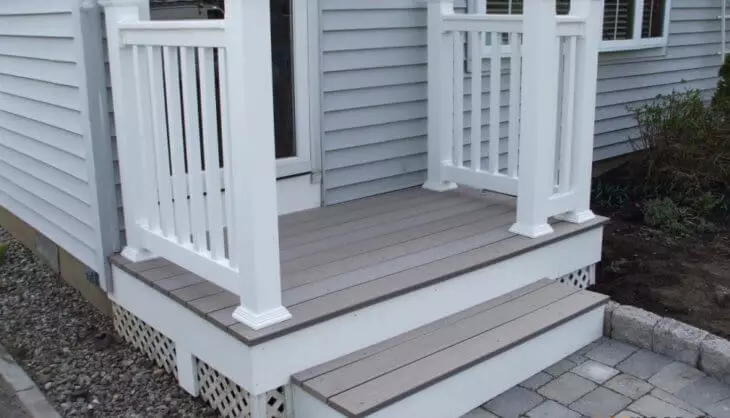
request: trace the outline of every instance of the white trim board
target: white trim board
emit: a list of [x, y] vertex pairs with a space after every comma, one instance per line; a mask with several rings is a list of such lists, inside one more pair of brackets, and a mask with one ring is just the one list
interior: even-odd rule
[[277, 206], [279, 215], [283, 215], [308, 209], [319, 207], [321, 203], [321, 190], [319, 182], [312, 181], [312, 174], [305, 174], [298, 176], [277, 180]]
[[115, 289], [111, 299], [166, 335], [184, 348], [211, 365], [253, 394], [258, 395], [288, 383], [291, 375], [387, 339], [494, 298], [545, 277], [558, 277], [599, 261], [601, 256], [602, 227], [598, 227], [449, 280], [384, 301], [263, 343], [251, 348], [186, 308], [114, 266]]
[[313, 120], [319, 116], [319, 103], [312, 100], [310, 94], [318, 90], [318, 83], [312, 77], [318, 77], [318, 73], [312, 74], [313, 68], [311, 64], [312, 57], [317, 54], [318, 49], [312, 49], [310, 33], [319, 29], [316, 20], [316, 16], [311, 13], [310, 9], [317, 6], [315, 1], [307, 2], [291, 0], [292, 16], [292, 57], [293, 77], [294, 129], [296, 156], [287, 158], [277, 159], [277, 175], [281, 177], [316, 171], [319, 159], [315, 154], [319, 149], [320, 135], [312, 130], [313, 126], [319, 126], [318, 121]]

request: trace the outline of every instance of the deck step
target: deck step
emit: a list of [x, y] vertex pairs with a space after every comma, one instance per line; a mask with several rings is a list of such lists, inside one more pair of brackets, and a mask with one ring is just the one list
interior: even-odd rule
[[298, 418], [374, 417], [458, 417], [601, 336], [604, 306], [608, 297], [544, 279], [466, 310], [375, 345], [304, 371], [293, 376], [295, 410]]

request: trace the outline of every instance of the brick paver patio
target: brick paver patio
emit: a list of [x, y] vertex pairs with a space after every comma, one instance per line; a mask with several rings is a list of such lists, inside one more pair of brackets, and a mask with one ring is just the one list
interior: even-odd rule
[[730, 386], [688, 365], [615, 340], [602, 339], [580, 350], [481, 406], [468, 414], [464, 418], [514, 418], [518, 417], [545, 418], [615, 417], [619, 418], [678, 417], [697, 417], [730, 418]]

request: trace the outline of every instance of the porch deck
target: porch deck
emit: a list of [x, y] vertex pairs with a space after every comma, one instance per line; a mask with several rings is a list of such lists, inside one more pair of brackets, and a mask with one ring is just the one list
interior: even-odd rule
[[163, 258], [133, 264], [120, 255], [112, 257], [113, 264], [175, 300], [248, 345], [252, 346], [317, 323], [489, 265], [597, 227], [606, 222], [602, 217], [579, 225], [561, 222], [554, 224], [554, 233], [535, 239], [520, 236], [508, 231], [515, 219], [515, 203], [513, 198], [491, 193], [479, 193], [463, 189], [441, 193], [412, 188], [379, 196], [279, 217], [283, 303], [293, 315], [292, 319], [258, 330], [254, 330], [234, 320], [231, 315], [240, 302], [237, 296]]

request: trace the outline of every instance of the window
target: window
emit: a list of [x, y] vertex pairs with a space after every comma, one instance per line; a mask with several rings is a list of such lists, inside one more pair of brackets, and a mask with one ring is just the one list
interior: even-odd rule
[[602, 51], [617, 51], [631, 49], [638, 49], [666, 45], [666, 7], [669, 0], [605, 0], [603, 30], [603, 40]]
[[[601, 47], [601, 51], [614, 51], [631, 50], [665, 46], [667, 39], [668, 12], [670, 0], [604, 0], [603, 43]], [[472, 0], [472, 4], [476, 1], [486, 1], [486, 13], [501, 14], [522, 14], [524, 0]], [[557, 0], [557, 15], [568, 14], [570, 9], [570, 0]]]

